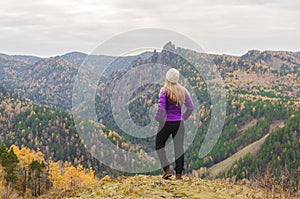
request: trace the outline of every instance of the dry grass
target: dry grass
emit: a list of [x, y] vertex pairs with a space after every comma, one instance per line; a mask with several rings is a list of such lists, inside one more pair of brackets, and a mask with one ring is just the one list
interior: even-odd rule
[[182, 180], [164, 180], [159, 176], [153, 176], [137, 175], [133, 177], [120, 177], [116, 179], [105, 181], [100, 181], [96, 185], [85, 190], [74, 192], [68, 199], [98, 198], [150, 198], [154, 199], [159, 198], [186, 198], [213, 199], [218, 198], [227, 199], [243, 199], [254, 198], [258, 199], [263, 198], [263, 189], [257, 188], [255, 189], [251, 187], [239, 185], [235, 185], [224, 180], [205, 180], [197, 178], [190, 178], [186, 177]]

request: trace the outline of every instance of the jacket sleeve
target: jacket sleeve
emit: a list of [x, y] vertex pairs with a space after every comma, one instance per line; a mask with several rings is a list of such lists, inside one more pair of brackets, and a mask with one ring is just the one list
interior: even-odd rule
[[188, 119], [188, 118], [192, 113], [194, 109], [194, 105], [191, 97], [188, 91], [185, 88], [185, 96], [186, 100], [185, 103], [186, 109], [182, 116], [184, 120]]
[[162, 89], [159, 95], [158, 104], [157, 110], [155, 116], [155, 120], [160, 122], [165, 121], [166, 117], [166, 95], [163, 89]]

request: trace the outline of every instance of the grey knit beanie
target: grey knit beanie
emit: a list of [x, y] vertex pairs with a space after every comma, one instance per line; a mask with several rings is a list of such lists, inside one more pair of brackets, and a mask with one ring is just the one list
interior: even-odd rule
[[178, 83], [179, 78], [179, 74], [180, 75], [178, 70], [174, 68], [172, 68], [168, 70], [166, 74], [166, 80], [167, 80], [172, 83]]

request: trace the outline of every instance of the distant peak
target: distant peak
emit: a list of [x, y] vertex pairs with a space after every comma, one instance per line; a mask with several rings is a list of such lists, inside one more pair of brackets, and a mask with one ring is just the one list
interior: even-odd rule
[[65, 56], [78, 55], [85, 56], [87, 54], [80, 52], [75, 51], [73, 52], [69, 52], [65, 54], [64, 54], [61, 56]]
[[165, 50], [172, 51], [176, 49], [175, 44], [171, 44], [173, 43], [170, 41], [164, 45], [163, 49]]
[[250, 50], [245, 54], [252, 55], [257, 55], [261, 53], [261, 51], [256, 49], [252, 49], [254, 50]]
[[249, 51], [240, 57], [243, 59], [256, 59], [261, 53], [261, 51], [260, 50], [252, 49], [254, 50], [249, 50]]
[[9, 56], [9, 55], [4, 53], [0, 53], [0, 56]]

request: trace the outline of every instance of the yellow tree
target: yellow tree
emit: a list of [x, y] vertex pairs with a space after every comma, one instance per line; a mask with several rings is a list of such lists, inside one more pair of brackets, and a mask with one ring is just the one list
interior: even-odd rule
[[49, 167], [49, 176], [50, 180], [52, 183], [53, 187], [55, 190], [59, 190], [64, 188], [63, 185], [64, 185], [63, 180], [63, 178], [61, 174], [61, 170], [60, 166], [58, 162], [55, 162], [51, 160], [50, 159], [48, 163]]
[[28, 186], [27, 182], [28, 182], [29, 165], [31, 164], [34, 159], [40, 163], [45, 162], [44, 157], [44, 156], [41, 152], [37, 152], [33, 150], [31, 150], [25, 147], [22, 147], [20, 150], [18, 146], [14, 145], [13, 144], [10, 148], [10, 150], [13, 149], [19, 160], [19, 165], [20, 173], [21, 173], [23, 177], [21, 181], [22, 181], [22, 192], [24, 196], [26, 194], [26, 190]]

